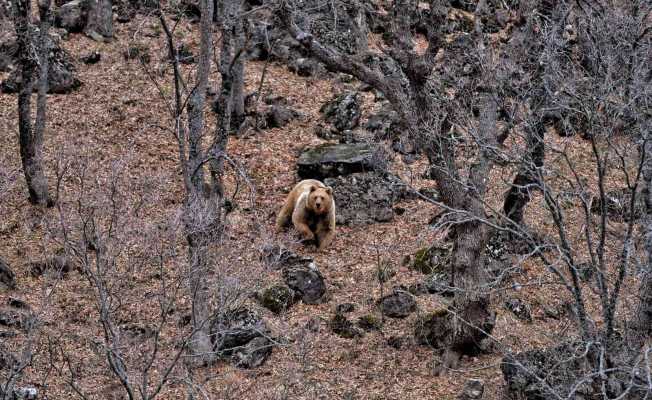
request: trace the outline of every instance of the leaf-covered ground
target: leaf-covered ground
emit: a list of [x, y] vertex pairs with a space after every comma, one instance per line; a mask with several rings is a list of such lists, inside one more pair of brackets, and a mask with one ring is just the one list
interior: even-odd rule
[[[418, 297], [418, 311], [404, 320], [386, 319], [383, 329], [352, 340], [337, 337], [327, 326], [337, 304], [349, 302], [356, 306], [349, 319], [371, 313], [379, 315], [375, 305], [381, 290], [375, 277], [379, 259], [389, 261], [398, 274], [384, 285], [385, 294], [393, 285], [417, 283], [423, 275], [404, 266], [403, 258], [435, 241], [443, 241], [443, 233], [431, 230], [426, 223], [438, 211], [435, 206], [415, 200], [399, 204], [407, 211], [391, 222], [361, 227], [339, 227], [333, 246], [323, 253], [297, 245], [291, 235], [273, 235], [273, 219], [284, 197], [296, 181], [295, 161], [301, 148], [324, 142], [313, 133], [322, 103], [347, 86], [355, 88], [357, 83], [345, 84], [334, 79], [304, 78], [293, 74], [282, 64], [270, 63], [263, 92], [283, 96], [304, 115], [283, 129], [272, 129], [229, 140], [229, 155], [246, 172], [247, 182], [241, 180], [236, 209], [229, 217], [229, 239], [220, 251], [216, 269], [238, 281], [248, 294], [283, 278], [259, 261], [259, 249], [264, 243], [281, 242], [298, 252], [314, 257], [328, 284], [328, 301], [318, 305], [297, 304], [280, 316], [260, 309], [280, 344], [263, 366], [253, 370], [241, 370], [222, 362], [198, 372], [194, 379], [212, 399], [312, 398], [381, 399], [453, 399], [467, 378], [478, 377], [486, 382], [486, 400], [503, 398], [504, 382], [498, 365], [503, 353], [548, 345], [574, 333], [572, 322], [565, 317], [558, 320], [544, 317], [544, 307], [553, 308], [566, 301], [566, 294], [537, 261], [513, 259], [524, 271], [513, 279], [522, 285], [519, 290], [496, 291], [493, 301], [498, 323], [492, 335], [497, 342], [495, 353], [463, 359], [459, 369], [436, 377], [432, 371], [437, 359], [432, 349], [415, 344], [413, 337], [416, 316], [440, 308], [440, 297], [428, 295]], [[122, 163], [124, 202], [134, 204], [142, 191], [149, 191], [141, 212], [126, 211], [125, 235], [153, 237], [156, 226], [176, 219], [183, 193], [169, 108], [172, 100], [172, 83], [164, 39], [156, 19], [140, 17], [127, 24], [116, 24], [116, 41], [103, 45], [76, 33], [61, 43], [75, 58], [97, 50], [103, 57], [95, 66], [76, 63], [83, 86], [71, 95], [49, 95], [44, 154], [51, 187], [55, 185], [54, 171], [63, 160], [84, 159], [90, 176], [97, 177], [97, 186], [86, 188], [81, 197], [102, 191], [118, 160]], [[23, 381], [38, 386], [43, 398], [60, 399], [74, 396], [62, 353], [69, 357], [78, 387], [93, 398], [120, 398], [121, 389], [108, 371], [102, 347], [102, 334], [89, 282], [76, 270], [60, 280], [30, 275], [28, 263], [51, 255], [57, 248], [57, 208], [42, 210], [29, 206], [18, 152], [16, 96], [0, 96], [0, 164], [16, 178], [0, 196], [0, 254], [17, 273], [18, 289], [0, 294], [0, 305], [10, 297], [25, 299], [38, 314], [40, 324], [35, 357]], [[120, 292], [119, 324], [144, 326], [157, 322], [156, 293], [162, 283], [155, 264], [135, 262], [144, 242], [134, 237], [124, 244], [130, 249], [118, 258], [125, 276], [114, 285]], [[397, 155], [391, 167], [394, 171], [417, 188], [433, 187], [435, 183], [421, 178], [426, 166], [423, 160], [406, 166]], [[579, 138], [563, 139], [550, 135], [557, 145], [568, 145], [587, 180], [594, 180], [587, 144]], [[170, 355], [174, 352], [174, 342], [183, 332], [176, 322], [188, 312], [187, 300], [178, 302], [161, 339]], [[513, 170], [494, 168], [489, 204], [498, 208]], [[537, 197], [526, 213], [532, 227], [549, 234], [553, 232], [552, 222]], [[518, 320], [502, 306], [506, 297], [520, 298], [532, 306], [534, 322], [530, 324]], [[62, 182], [62, 209], [72, 216], [79, 195], [78, 182], [71, 178]], [[164, 264], [164, 276], [179, 277], [185, 258], [182, 238], [175, 237], [166, 241], [175, 245], [180, 255]], [[152, 61], [143, 67], [137, 60], [125, 61], [123, 51], [136, 41], [148, 45]], [[149, 349], [148, 338], [125, 336], [124, 346], [134, 366], [138, 364], [139, 351]], [[187, 390], [182, 368], [177, 369], [174, 382], [165, 388], [160, 398], [181, 398]], [[265, 63], [249, 62], [246, 69], [247, 91], [257, 90]], [[180, 24], [177, 37], [197, 52], [198, 44], [194, 25]], [[364, 119], [374, 107], [373, 94], [365, 93]], [[581, 219], [571, 219], [573, 238], [580, 241]], [[405, 339], [400, 350], [387, 344], [391, 336]], [[15, 349], [25, 340], [21, 334], [6, 341]], [[52, 358], [60, 370], [51, 368], [51, 348], [63, 350]], [[237, 175], [230, 171], [229, 188], [234, 191]], [[209, 109], [208, 131], [213, 129], [214, 121]], [[623, 309], [631, 309], [631, 299], [625, 299]], [[163, 367], [168, 356], [164, 356], [155, 369]], [[319, 322], [316, 332], [305, 327]], [[220, 78], [213, 70], [213, 84]], [[627, 296], [637, 287], [631, 283]], [[189, 75], [193, 66], [183, 68]]]

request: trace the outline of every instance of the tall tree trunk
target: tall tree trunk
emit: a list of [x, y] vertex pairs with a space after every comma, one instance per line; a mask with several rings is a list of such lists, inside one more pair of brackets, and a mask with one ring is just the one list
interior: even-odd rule
[[[47, 180], [44, 173], [42, 156], [43, 138], [43, 133], [45, 125], [45, 112], [48, 66], [47, 32], [49, 25], [49, 2], [40, 5], [41, 15], [44, 19], [41, 24], [41, 30], [39, 44], [39, 55], [35, 54], [30, 25], [31, 6], [29, 0], [13, 0], [13, 7], [15, 26], [17, 35], [20, 72], [20, 84], [18, 98], [18, 108], [19, 138], [21, 159], [29, 192], [30, 203], [48, 206], [50, 202]], [[36, 128], [32, 128], [31, 113], [31, 99], [34, 86], [34, 79], [37, 69], [37, 57], [40, 61], [41, 67], [39, 73]]]
[[543, 166], [545, 153], [544, 146], [545, 124], [541, 121], [532, 126], [527, 127], [526, 145], [528, 150], [528, 153], [523, 161], [519, 170], [509, 190], [506, 195], [503, 206], [503, 210], [506, 216], [519, 225], [523, 223], [523, 216], [525, 208], [531, 197], [531, 191], [536, 190], [537, 184], [537, 170]]
[[189, 245], [190, 287], [192, 302], [191, 322], [195, 333], [192, 340], [192, 354], [200, 364], [207, 364], [213, 361], [215, 357], [210, 339], [209, 322], [211, 316], [208, 276], [210, 270], [209, 245], [219, 240], [221, 235], [220, 200], [205, 191], [202, 169], [204, 154], [202, 150], [202, 143], [205, 122], [204, 115], [205, 100], [211, 61], [213, 4], [213, 0], [200, 0], [201, 17], [200, 24], [200, 52], [196, 85], [188, 103], [189, 135], [188, 173], [191, 184], [186, 199], [185, 215], [187, 240]]
[[112, 6], [112, 0], [89, 0], [88, 9], [88, 20], [85, 28], [85, 32], [88, 36], [97, 41], [102, 41], [111, 39], [113, 36], [113, 26], [112, 19], [113, 15]]
[[638, 332], [645, 337], [649, 337], [652, 333], [652, 135], [648, 132], [645, 140], [643, 149], [645, 160], [643, 166], [643, 172], [644, 188], [642, 192], [646, 207], [646, 214], [643, 221], [645, 236], [645, 244], [647, 255], [647, 267], [641, 281], [641, 285], [639, 291], [639, 303], [636, 311], [634, 325]]

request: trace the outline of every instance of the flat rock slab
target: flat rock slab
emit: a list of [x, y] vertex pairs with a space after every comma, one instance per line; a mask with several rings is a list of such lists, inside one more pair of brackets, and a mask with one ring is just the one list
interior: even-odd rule
[[303, 179], [314, 179], [323, 180], [330, 177], [334, 177], [361, 172], [379, 170], [386, 166], [386, 162], [379, 147], [363, 143], [355, 143], [353, 144], [323, 144], [306, 150], [301, 154], [297, 163], [299, 177]]

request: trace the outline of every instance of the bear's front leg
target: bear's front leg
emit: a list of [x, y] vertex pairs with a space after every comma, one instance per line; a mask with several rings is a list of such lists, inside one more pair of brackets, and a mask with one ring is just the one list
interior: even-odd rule
[[304, 240], [309, 241], [314, 239], [314, 234], [306, 222], [306, 217], [305, 212], [301, 207], [297, 206], [294, 210], [292, 217], [292, 221], [295, 228], [301, 235]]
[[318, 248], [320, 251], [323, 250], [328, 247], [331, 243], [334, 237], [335, 231], [327, 227], [326, 228], [317, 230], [317, 234]]

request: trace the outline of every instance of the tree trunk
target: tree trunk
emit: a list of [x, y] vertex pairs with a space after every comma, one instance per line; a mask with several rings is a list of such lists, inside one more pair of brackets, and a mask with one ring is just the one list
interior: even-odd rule
[[101, 41], [110, 40], [113, 36], [113, 28], [112, 19], [113, 15], [112, 8], [112, 0], [89, 0], [88, 11], [88, 20], [85, 28], [85, 32], [88, 36], [97, 41]]
[[198, 364], [205, 365], [211, 363], [215, 358], [209, 332], [211, 315], [208, 276], [210, 270], [209, 245], [218, 241], [221, 235], [221, 222], [220, 200], [205, 191], [202, 169], [204, 158], [202, 143], [205, 122], [204, 113], [205, 100], [211, 61], [213, 4], [213, 0], [201, 0], [200, 41], [200, 52], [196, 85], [188, 103], [189, 137], [188, 171], [191, 184], [186, 197], [185, 214], [186, 235], [189, 247], [190, 281], [190, 289], [192, 301], [192, 313], [191, 318], [194, 334], [192, 341], [192, 352]]
[[545, 124], [538, 121], [534, 127], [531, 126], [527, 128], [527, 135], [526, 142], [528, 153], [519, 170], [505, 198], [503, 208], [506, 217], [510, 218], [514, 222], [520, 225], [523, 221], [523, 216], [525, 208], [531, 197], [531, 191], [537, 189], [537, 170], [543, 166], [545, 153], [544, 146]]
[[645, 138], [643, 150], [643, 156], [646, 157], [643, 166], [643, 171], [644, 188], [641, 195], [644, 197], [646, 208], [646, 214], [643, 221], [643, 225], [645, 234], [645, 246], [647, 254], [647, 267], [642, 278], [639, 293], [639, 303], [636, 311], [634, 325], [635, 329], [644, 337], [649, 337], [652, 333], [652, 139], [648, 132], [648, 137]]
[[[47, 205], [51, 202], [49, 197], [47, 180], [44, 173], [42, 156], [43, 134], [45, 123], [45, 104], [46, 100], [48, 67], [47, 58], [47, 30], [49, 26], [47, 19], [49, 15], [49, 3], [40, 6], [42, 15], [46, 19], [42, 21], [39, 48], [39, 55], [34, 54], [33, 49], [32, 34], [29, 20], [31, 13], [31, 6], [28, 0], [13, 0], [14, 17], [17, 36], [20, 72], [20, 82], [18, 98], [18, 112], [19, 138], [21, 159], [29, 192], [29, 196], [31, 204]], [[31, 113], [31, 99], [37, 67], [37, 57], [42, 62], [39, 75], [36, 129], [32, 128]]]

